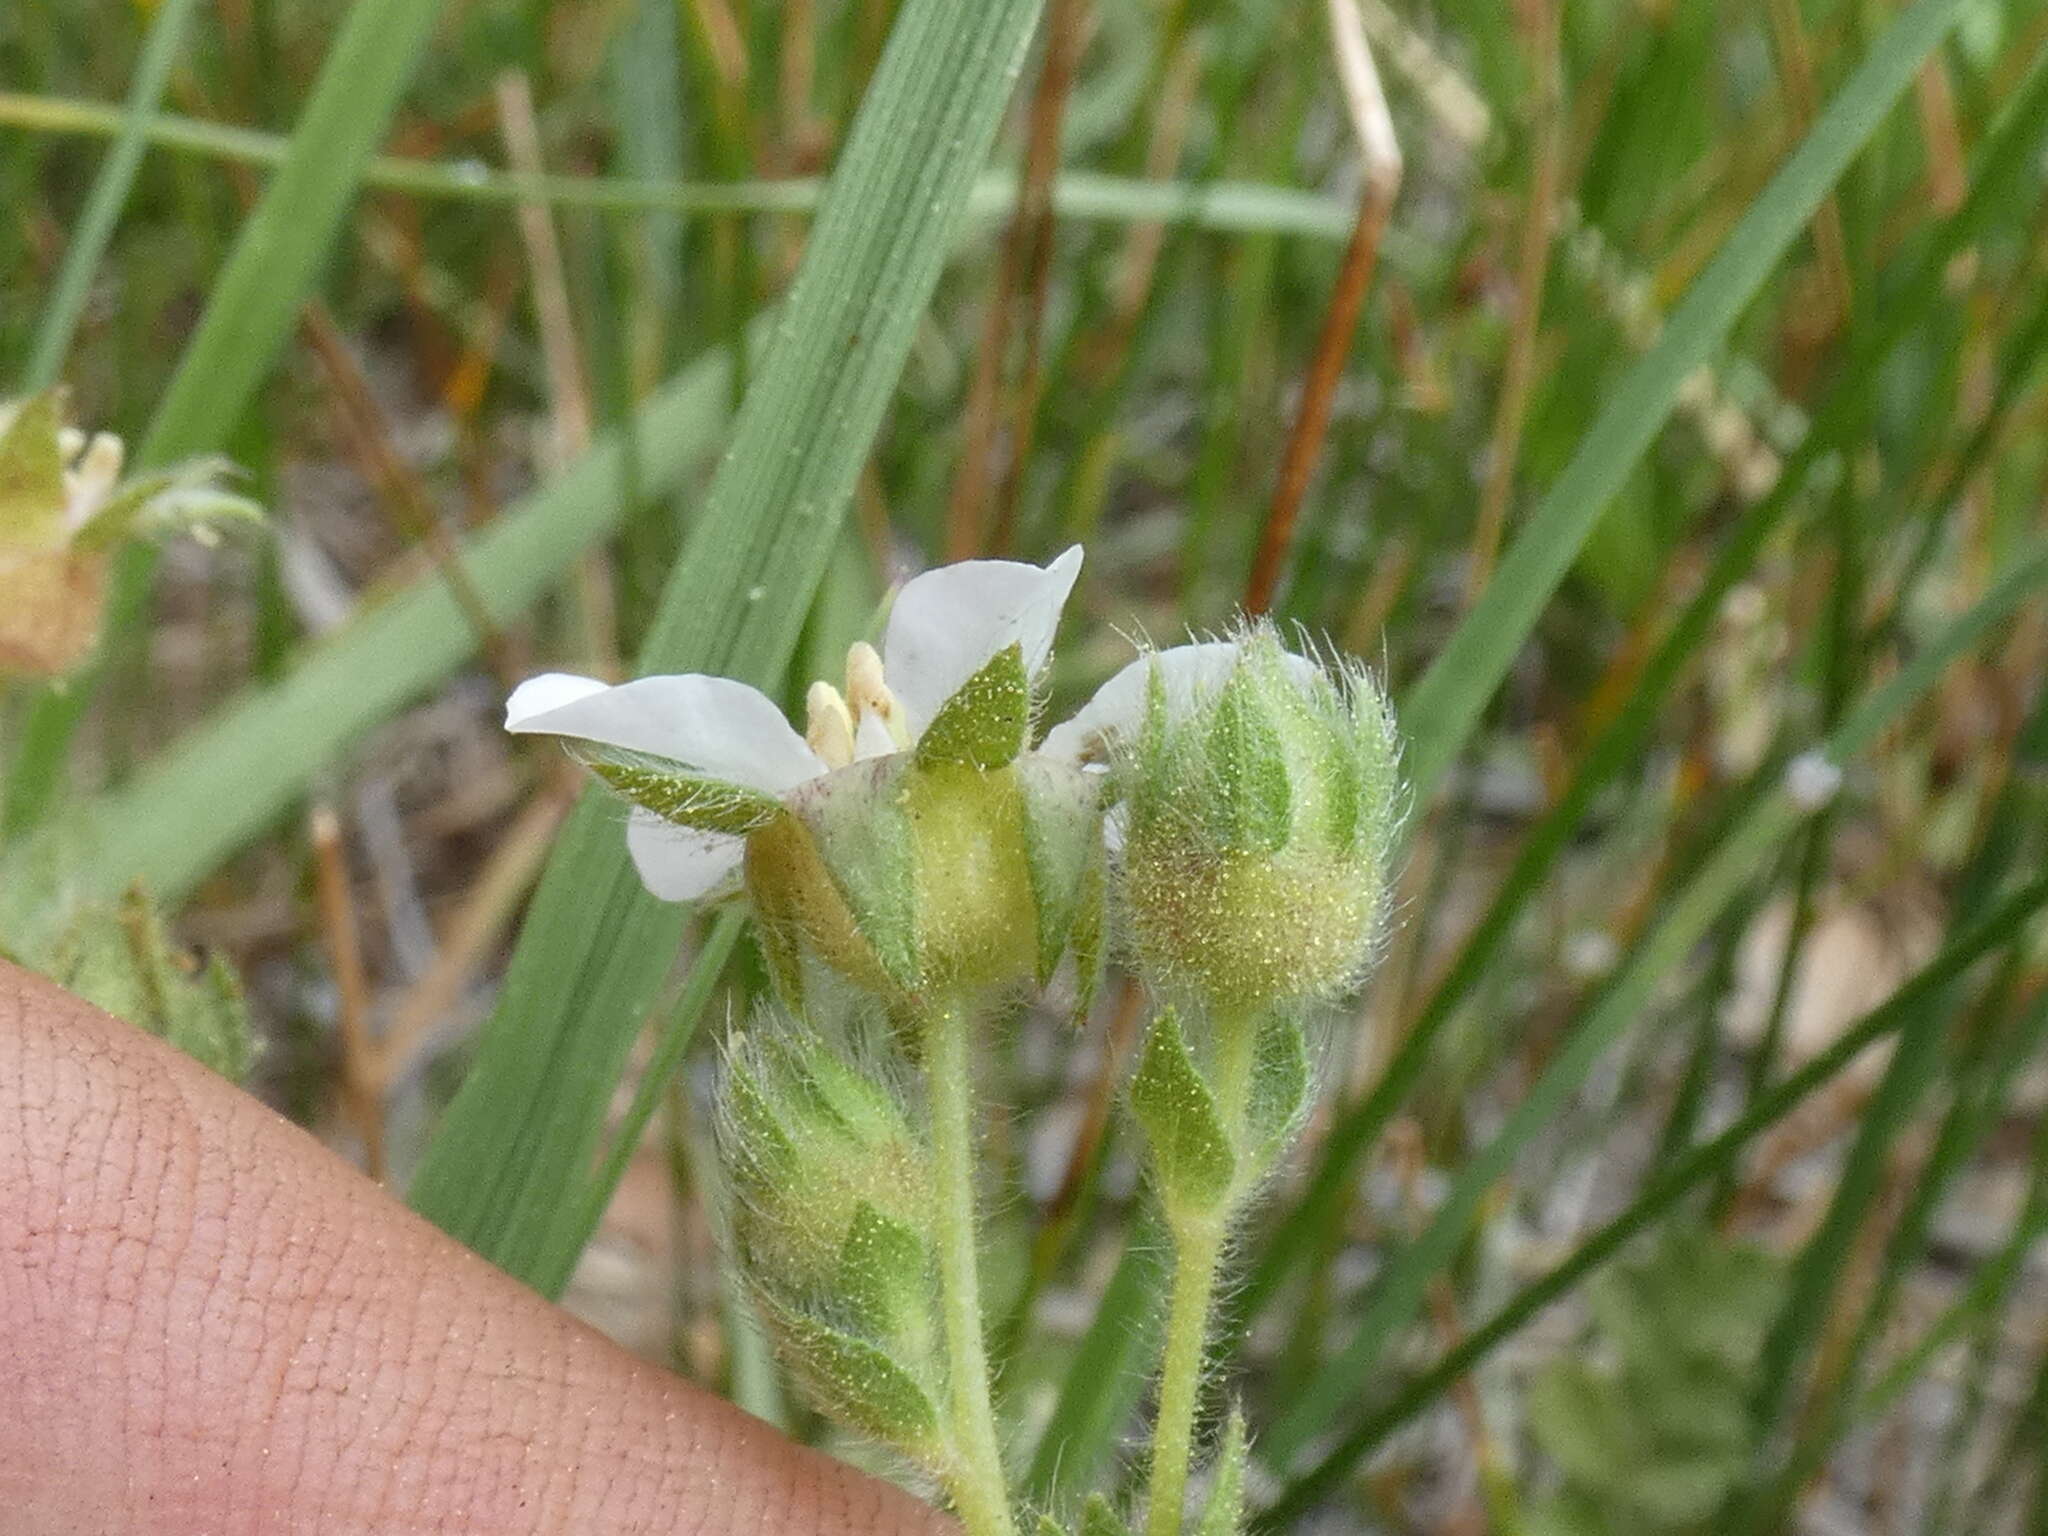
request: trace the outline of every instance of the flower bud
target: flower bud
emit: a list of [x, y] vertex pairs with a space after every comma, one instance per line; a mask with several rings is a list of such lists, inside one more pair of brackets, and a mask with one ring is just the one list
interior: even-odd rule
[[862, 1205], [922, 1236], [931, 1201], [928, 1153], [889, 1087], [839, 1059], [824, 1042], [779, 1023], [769, 1037], [738, 1036], [730, 1048], [724, 1084], [721, 1150], [739, 1202], [735, 1230], [752, 1263], [797, 1294], [827, 1291], [856, 1214]]
[[1259, 626], [1244, 639], [1219, 687], [1175, 700], [1155, 667], [1141, 728], [1116, 750], [1112, 772], [1125, 817], [1118, 898], [1121, 916], [1141, 970], [1160, 989], [1229, 1018], [1332, 998], [1353, 986], [1370, 964], [1387, 905], [1387, 861], [1398, 814], [1397, 751], [1390, 712], [1377, 686], [1363, 670], [1330, 671], [1283, 649], [1271, 626]]
[[840, 1059], [823, 1040], [780, 1029], [767, 1040], [735, 1039], [727, 1063], [719, 1145], [735, 1198], [733, 1228], [743, 1269], [759, 1295], [762, 1314], [786, 1362], [822, 1409], [915, 1458], [928, 1461], [940, 1443], [937, 1384], [942, 1378], [930, 1215], [934, 1199], [928, 1150], [887, 1086]]

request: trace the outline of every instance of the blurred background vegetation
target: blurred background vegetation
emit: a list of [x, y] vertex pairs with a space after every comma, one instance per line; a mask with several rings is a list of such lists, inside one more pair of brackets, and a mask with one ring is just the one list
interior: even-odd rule
[[[924, 207], [938, 286], [891, 302], [906, 347], [850, 331], [880, 435], [833, 448], [837, 419], [782, 423], [789, 457], [837, 452], [857, 479], [842, 532], [836, 500], [771, 513], [824, 520], [789, 594], [789, 646], [748, 652], [797, 701], [903, 576], [939, 559], [1089, 548], [1055, 673], [1055, 718], [1130, 654], [1259, 606], [1379, 665], [1423, 730], [1397, 925], [1371, 993], [1327, 1029], [1325, 1106], [1244, 1253], [1242, 1392], [1261, 1447], [1253, 1500], [1276, 1529], [1571, 1532], [2048, 1531], [2048, 993], [2039, 912], [2048, 829], [2047, 390], [2048, 11], [2019, 0], [1336, 0], [1049, 0], [985, 173]], [[9, 391], [63, 378], [82, 422], [122, 433], [151, 461], [226, 452], [274, 531], [123, 561], [100, 657], [67, 686], [0, 692], [0, 934], [31, 955], [71, 910], [146, 886], [183, 946], [233, 963], [261, 1044], [253, 1085], [483, 1250], [644, 1351], [807, 1435], [713, 1259], [718, 1200], [684, 1049], [748, 1007], [760, 962], [723, 921], [662, 921], [602, 903], [533, 908], [608, 966], [606, 1043], [499, 1071], [487, 1033], [523, 914], [579, 787], [566, 765], [499, 732], [506, 684], [545, 665], [616, 674], [663, 650], [663, 600], [694, 528], [753, 537], [714, 475], [808, 236], [898, 15], [885, 0], [14, 1], [0, 13], [0, 354]], [[1160, 1264], [1111, 1100], [1141, 1001], [1111, 985], [1078, 1038], [1054, 1004], [990, 1047], [999, 1100], [1001, 1378], [1037, 1488], [1054, 1495], [1113, 1467], [1142, 1396]], [[1368, 39], [1401, 151], [1400, 181], [1362, 157], [1348, 36]], [[907, 156], [966, 153], [927, 116], [901, 131]], [[744, 582], [702, 621], [740, 636]], [[541, 1180], [477, 1195], [505, 1159]]]

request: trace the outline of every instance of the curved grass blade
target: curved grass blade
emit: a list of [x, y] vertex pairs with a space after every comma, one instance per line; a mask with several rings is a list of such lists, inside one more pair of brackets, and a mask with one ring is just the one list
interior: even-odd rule
[[[810, 176], [736, 181], [550, 175], [527, 177], [493, 168], [383, 155], [367, 163], [363, 185], [426, 198], [505, 205], [528, 202], [617, 213], [671, 212], [683, 215], [813, 213], [825, 192], [824, 182]], [[1071, 168], [1053, 181], [1053, 211], [1063, 219], [1105, 223], [1152, 222], [1220, 232], [1265, 233], [1336, 243], [1346, 240], [1355, 221], [1355, 205], [1322, 193], [1268, 182], [1218, 179], [1159, 181]], [[160, 113], [145, 121], [149, 142], [171, 150], [247, 165], [276, 166], [286, 154], [286, 140], [257, 130]], [[56, 134], [107, 136], [119, 132], [123, 114], [96, 102], [0, 91], [0, 124]], [[1015, 174], [993, 168], [978, 177], [968, 200], [968, 218], [992, 223], [1012, 211], [1019, 191]], [[1417, 254], [1413, 243], [1390, 238], [1388, 255], [1400, 263]]]
[[[639, 669], [711, 671], [774, 687], [787, 667], [849, 499], [997, 127], [1038, 11], [1038, 0], [996, 0], [964, 7], [947, 0], [908, 0], [899, 16], [719, 471], [665, 591]], [[611, 806], [588, 794], [566, 827], [536, 895], [474, 1065], [430, 1146], [411, 1193], [416, 1209], [529, 1283], [563, 1275], [586, 1234], [567, 1195], [588, 1179], [613, 1085], [674, 957], [684, 911], [648, 897], [629, 864]]]

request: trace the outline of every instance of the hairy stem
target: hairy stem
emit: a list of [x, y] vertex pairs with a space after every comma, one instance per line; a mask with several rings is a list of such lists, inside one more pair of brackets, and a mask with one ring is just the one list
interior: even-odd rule
[[1155, 1428], [1146, 1536], [1178, 1536], [1182, 1525], [1196, 1412], [1199, 1406], [1210, 1314], [1221, 1256], [1223, 1227], [1220, 1221], [1174, 1224], [1175, 1270], [1166, 1333], [1157, 1422]]
[[926, 1068], [937, 1193], [935, 1222], [948, 1372], [948, 1420], [954, 1460], [945, 1477], [948, 1493], [970, 1536], [1013, 1536], [1015, 1528], [1009, 1505], [991, 1398], [978, 1277], [974, 1146], [970, 1128], [971, 1092], [967, 1014], [957, 1004], [935, 1009], [925, 1021]]
[[[1208, 1330], [1228, 1224], [1250, 1181], [1249, 1170], [1240, 1170], [1238, 1181], [1215, 1212], [1196, 1217], [1168, 1213], [1175, 1251], [1175, 1271], [1165, 1340], [1148, 1505], [1147, 1536], [1177, 1536], [1181, 1529], [1196, 1420], [1207, 1357]], [[1212, 1085], [1225, 1128], [1243, 1158], [1243, 1122], [1256, 1043], [1256, 1018], [1217, 1020]]]

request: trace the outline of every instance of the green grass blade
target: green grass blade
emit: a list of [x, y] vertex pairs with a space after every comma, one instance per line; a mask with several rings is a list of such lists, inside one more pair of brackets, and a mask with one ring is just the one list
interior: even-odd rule
[[[788, 665], [851, 493], [999, 121], [1038, 10], [1036, 0], [997, 0], [966, 8], [945, 0], [910, 0], [901, 11], [725, 457], [666, 590], [640, 669], [721, 672], [773, 687]], [[584, 1236], [565, 1195], [587, 1180], [612, 1086], [673, 957], [682, 912], [647, 897], [629, 865], [612, 805], [588, 796], [566, 828], [539, 889], [471, 1072], [430, 1146], [411, 1193], [417, 1209], [514, 1274], [531, 1280], [563, 1274]]]
[[1033, 1454], [1023, 1485], [1028, 1496], [1043, 1503], [1095, 1487], [1104, 1463], [1143, 1394], [1161, 1323], [1160, 1308], [1168, 1278], [1167, 1241], [1156, 1222], [1148, 1216], [1131, 1236], [1118, 1268], [1102, 1294], [1094, 1317], [1066, 1371], [1059, 1396]]
[[[528, 177], [471, 164], [458, 165], [405, 157], [376, 157], [364, 168], [363, 185], [425, 198], [506, 205], [529, 202], [620, 213], [667, 212], [685, 215], [744, 213], [809, 213], [817, 208], [825, 189], [821, 180], [805, 177], [731, 181], [554, 175]], [[1062, 219], [1107, 223], [1156, 222], [1221, 232], [1270, 233], [1332, 243], [1344, 242], [1355, 219], [1355, 205], [1324, 193], [1253, 181], [1151, 181], [1075, 168], [1064, 172], [1053, 183], [1053, 207]], [[286, 157], [287, 140], [260, 131], [163, 113], [148, 119], [147, 137], [161, 147], [242, 164], [274, 167]], [[99, 103], [0, 91], [0, 124], [51, 133], [105, 136], [119, 132], [124, 115]], [[968, 202], [969, 218], [991, 225], [1009, 215], [1017, 197], [1017, 178], [1007, 171], [991, 170], [978, 177]], [[1396, 234], [1390, 234], [1387, 257], [1398, 265], [1418, 253]]]
[[156, 410], [139, 457], [146, 466], [162, 465], [195, 454], [218, 451], [268, 375], [315, 284], [362, 177], [421, 58], [441, 8], [440, 0], [359, 0], [350, 8], [293, 132], [289, 147], [211, 291], [205, 311]]
[[[1659, 981], [1692, 947], [1802, 816], [1787, 795], [1774, 793], [1760, 798], [1742, 815], [1694, 878], [1675, 894], [1662, 920], [1639, 942], [1492, 1140], [1470, 1154], [1428, 1228], [1396, 1256], [1379, 1282], [1350, 1342], [1305, 1385], [1266, 1440], [1266, 1455], [1282, 1467], [1331, 1422], [1369, 1379], [1388, 1339], [1412, 1318], [1430, 1280], [1453, 1256], [1488, 1190], [1508, 1173], [1517, 1154], [1565, 1107], [1597, 1060], [1649, 1006]], [[1930, 690], [1945, 669], [2038, 593], [2048, 576], [2048, 543], [2036, 543], [1978, 603], [1959, 617], [1890, 680], [1864, 697], [1820, 749], [1827, 760], [1844, 765], [1868, 749], [1881, 731]], [[1283, 1508], [1298, 1509], [1337, 1479], [1350, 1462], [1328, 1457], [1292, 1487]]]
[[1578, 451], [1501, 561], [1483, 595], [1403, 703], [1402, 717], [1409, 739], [1407, 762], [1418, 803], [1425, 803], [1459, 752], [1530, 631], [1601, 516], [1673, 411], [1686, 378], [1706, 363], [1854, 156], [1874, 133], [1963, 9], [1960, 0], [1919, 0], [1890, 26], [1834, 97], [1805, 140], [1762, 192], [1671, 316], [1656, 346], [1632, 367], [1579, 445]]
[[148, 144], [148, 130], [196, 6], [196, 0], [166, 0], [150, 25], [115, 140], [101, 168], [66, 249], [64, 260], [45, 306], [22, 386], [24, 393], [35, 392], [57, 382], [89, 294], [91, 284], [113, 234]]

